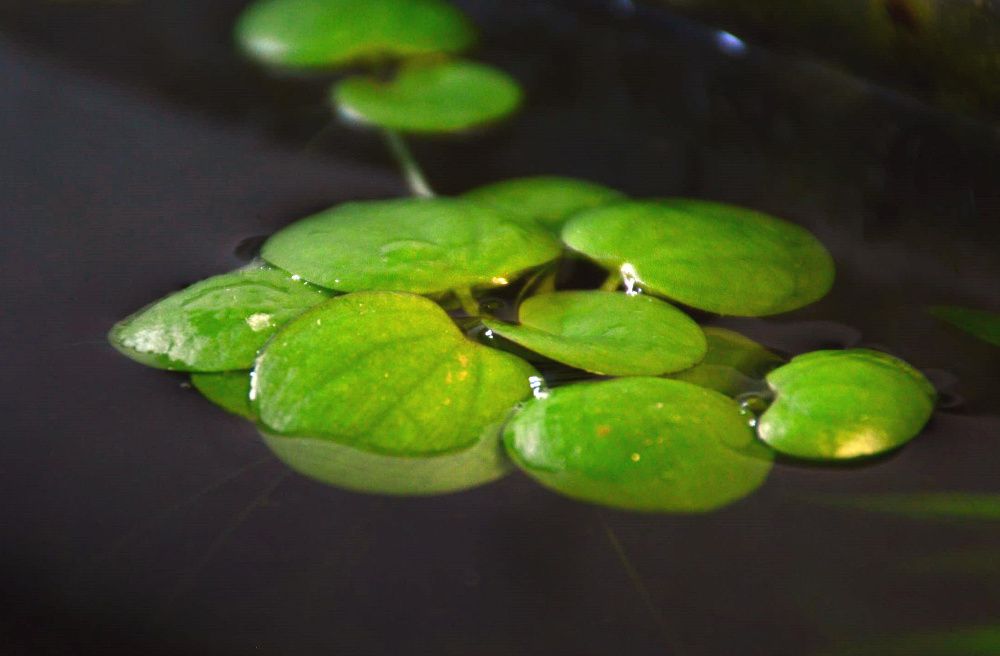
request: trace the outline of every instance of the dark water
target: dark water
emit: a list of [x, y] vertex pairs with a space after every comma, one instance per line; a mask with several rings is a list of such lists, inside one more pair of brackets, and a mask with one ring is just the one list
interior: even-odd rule
[[941, 113], [812, 63], [719, 47], [718, 34], [660, 13], [627, 13], [622, 3], [463, 2], [485, 32], [479, 56], [515, 74], [525, 84], [530, 104], [511, 124], [472, 138], [418, 141], [414, 150], [438, 190], [451, 193], [501, 177], [545, 173], [585, 176], [635, 195], [688, 195], [739, 203], [797, 221], [813, 230], [831, 249], [840, 269], [834, 292], [817, 305], [779, 318], [722, 322], [785, 352], [852, 344], [879, 345], [930, 371], [950, 401], [918, 440], [894, 456], [858, 468], [777, 467], [763, 490], [720, 513], [697, 517], [645, 516], [599, 510], [552, 495], [518, 474], [476, 491], [430, 499], [379, 498], [338, 491], [292, 475], [269, 456], [251, 427], [212, 408], [170, 375], [142, 368], [113, 353], [102, 336], [113, 321], [167, 291], [238, 265], [252, 246], [240, 243], [335, 202], [405, 192], [378, 139], [328, 122], [323, 80], [269, 77], [237, 59], [228, 43], [228, 28], [242, 2], [140, 2], [8, 2], [0, 6], [0, 185], [3, 213], [2, 342], [4, 435], [0, 445], [1, 652], [20, 654], [567, 654], [800, 655], [879, 638], [1000, 623], [1000, 522], [935, 522], [835, 507], [818, 501], [879, 492], [1000, 492], [1000, 351], [935, 322], [922, 307], [943, 302], [1000, 310], [1000, 138], [995, 128]]

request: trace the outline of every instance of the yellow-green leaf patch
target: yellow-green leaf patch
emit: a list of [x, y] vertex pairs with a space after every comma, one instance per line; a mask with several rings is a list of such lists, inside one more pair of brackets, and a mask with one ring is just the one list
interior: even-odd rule
[[707, 352], [703, 360], [690, 369], [673, 374], [672, 378], [692, 383], [714, 390], [732, 397], [751, 390], [760, 384], [766, 373], [784, 362], [782, 358], [754, 341], [734, 331], [719, 327], [710, 326], [703, 329], [707, 342]]
[[365, 292], [338, 297], [297, 318], [272, 339], [257, 360], [252, 394], [263, 425], [275, 433], [325, 439], [358, 448], [390, 455], [424, 455], [464, 449], [479, 441], [487, 431], [497, 431], [514, 405], [530, 394], [529, 378], [538, 374], [529, 365], [517, 357], [468, 341], [441, 308], [428, 299], [416, 295], [386, 292]]
[[519, 309], [519, 325], [493, 320], [484, 320], [485, 325], [499, 335], [549, 358], [577, 368], [604, 375], [657, 375], [689, 368], [705, 356], [706, 340], [699, 326], [684, 313], [665, 302], [649, 296], [600, 291], [565, 291], [534, 296], [522, 303]]
[[622, 202], [576, 214], [563, 228], [562, 236], [567, 245], [610, 269], [626, 266], [645, 289], [696, 308], [725, 315], [758, 316], [789, 311], [810, 304], [825, 295], [832, 285], [835, 270], [829, 253], [811, 233], [791, 223], [743, 208], [703, 201], [672, 199], [667, 200]]
[[463, 131], [498, 121], [514, 112], [521, 104], [522, 92], [515, 80], [502, 71], [487, 65], [463, 60], [417, 61], [403, 65], [392, 79], [384, 80], [371, 76], [354, 76], [340, 82], [332, 88], [332, 99], [341, 115], [351, 120], [401, 132], [420, 133], [446, 133]]
[[259, 349], [282, 324], [329, 297], [330, 292], [306, 283], [281, 270], [266, 266], [252, 265], [243, 269], [209, 278], [168, 296], [116, 324], [109, 333], [109, 341], [123, 354], [148, 366], [181, 371], [226, 371], [250, 368]]
[[560, 244], [543, 227], [527, 225], [506, 218], [493, 210], [470, 201], [450, 198], [406, 199], [350, 202], [294, 223], [272, 236], [263, 246], [262, 255], [265, 259], [319, 285], [345, 291], [385, 290], [429, 294], [473, 287], [492, 287], [505, 285], [525, 270], [552, 260], [560, 254]]
[[626, 199], [625, 195], [613, 189], [589, 181], [559, 176], [537, 176], [505, 180], [476, 188], [465, 193], [464, 197], [490, 206], [508, 216], [521, 218], [526, 221], [536, 221], [557, 232], [567, 220], [576, 213]]
[[195, 373], [191, 374], [191, 383], [207, 400], [230, 413], [252, 420], [256, 420], [256, 414], [251, 404], [250, 397], [250, 389], [251, 383], [249, 371], [233, 371], [229, 372]]
[[767, 381], [776, 394], [775, 400], [759, 420], [757, 430], [761, 439], [781, 453], [799, 458], [817, 460], [840, 460], [871, 456], [897, 448], [917, 435], [929, 419], [935, 403], [936, 393], [930, 382], [918, 371], [903, 361], [884, 353], [866, 349], [818, 351], [799, 356], [768, 374]]
[[717, 509], [750, 494], [764, 482], [772, 466], [770, 451], [758, 443], [737, 403], [721, 394], [684, 382], [658, 378], [637, 377], [575, 384], [551, 390], [546, 398], [530, 399], [505, 427], [504, 442], [515, 463], [544, 485], [575, 499], [626, 509], [657, 512], [702, 512]]
[[265, 64], [295, 68], [338, 67], [360, 61], [372, 62], [440, 53], [459, 53], [475, 41], [475, 30], [463, 14], [443, 0], [259, 0], [247, 8], [239, 18], [236, 28], [236, 38], [243, 51]]

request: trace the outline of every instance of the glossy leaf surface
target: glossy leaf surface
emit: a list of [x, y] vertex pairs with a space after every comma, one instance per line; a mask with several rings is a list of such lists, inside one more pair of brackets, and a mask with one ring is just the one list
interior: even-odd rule
[[711, 389], [730, 396], [736, 396], [757, 387], [767, 372], [783, 363], [783, 359], [756, 342], [736, 332], [723, 328], [710, 326], [703, 329], [707, 342], [707, 352], [703, 360], [690, 369], [674, 374], [670, 377]]
[[599, 291], [565, 291], [529, 297], [519, 308], [519, 326], [494, 320], [484, 320], [485, 325], [501, 336], [549, 358], [577, 368], [604, 375], [658, 375], [691, 367], [705, 356], [706, 341], [701, 329], [690, 317], [662, 300], [642, 295], [630, 296], [623, 293]]
[[758, 421], [759, 437], [780, 453], [807, 459], [838, 460], [875, 455], [898, 447], [918, 434], [932, 413], [936, 396], [934, 388], [921, 373], [903, 361], [881, 352], [864, 349], [817, 351], [796, 357], [789, 363], [769, 373], [766, 380], [776, 394], [776, 399]]
[[263, 424], [277, 433], [327, 439], [354, 447], [391, 455], [423, 455], [467, 448], [489, 432], [497, 430], [515, 404], [530, 394], [529, 378], [537, 374], [524, 360], [468, 341], [439, 306], [420, 296], [386, 292], [367, 292], [338, 297], [290, 322], [262, 351], [255, 370], [253, 396]]
[[256, 414], [250, 402], [250, 371], [231, 371], [229, 372], [203, 373], [192, 373], [191, 378], [192, 385], [209, 401], [230, 413], [252, 420], [256, 420]]
[[377, 62], [382, 60], [461, 51], [471, 45], [475, 38], [474, 29], [465, 17], [447, 2], [440, 0], [258, 0], [241, 15], [236, 27], [236, 38], [242, 49], [251, 57], [269, 65], [299, 68], [337, 67], [360, 61]]
[[502, 477], [511, 470], [511, 464], [501, 447], [498, 430], [484, 432], [474, 444], [461, 450], [440, 454], [421, 456], [400, 456], [377, 453], [323, 439], [262, 434], [264, 441], [279, 459], [297, 472], [326, 484], [358, 492], [392, 495], [413, 496], [449, 493], [482, 485]]
[[560, 254], [560, 244], [540, 226], [527, 226], [505, 218], [490, 209], [465, 200], [446, 198], [422, 199], [403, 199], [347, 203], [294, 223], [272, 236], [263, 246], [262, 255], [265, 259], [319, 285], [345, 291], [387, 290], [427, 294], [479, 286], [501, 286], [512, 280], [522, 271], [553, 259]]
[[428, 133], [459, 132], [497, 121], [513, 113], [521, 104], [522, 92], [515, 80], [500, 70], [483, 64], [460, 60], [416, 62], [402, 66], [394, 78], [387, 81], [371, 76], [354, 76], [341, 81], [332, 89], [332, 98], [340, 113], [351, 120], [403, 132]]
[[189, 371], [225, 371], [250, 368], [259, 348], [282, 324], [329, 297], [330, 292], [294, 279], [287, 272], [265, 266], [255, 265], [233, 272], [211, 277], [164, 298], [116, 324], [109, 335], [110, 342], [125, 355], [146, 365], [166, 369]]
[[1000, 346], [1000, 313], [954, 306], [936, 306], [929, 309], [931, 314], [976, 337], [993, 345]]
[[785, 312], [810, 304], [825, 295], [833, 283], [834, 269], [830, 255], [814, 236], [799, 226], [747, 209], [704, 201], [674, 199], [657, 201], [625, 202], [582, 212], [568, 222], [561, 233], [566, 244], [612, 270], [627, 265], [644, 288], [696, 308], [727, 315], [756, 316]]
[[558, 176], [538, 176], [505, 180], [477, 188], [465, 193], [464, 197], [490, 206], [508, 216], [521, 218], [526, 221], [536, 221], [556, 231], [575, 213], [626, 199], [625, 195], [611, 188], [588, 181]]
[[546, 486], [573, 498], [625, 509], [665, 512], [700, 512], [716, 509], [748, 495], [764, 482], [772, 465], [770, 452], [757, 442], [738, 404], [720, 394], [685, 382], [656, 378], [637, 377], [569, 385], [551, 390], [546, 398], [535, 398], [527, 402], [508, 424], [504, 434], [505, 445], [517, 465]]

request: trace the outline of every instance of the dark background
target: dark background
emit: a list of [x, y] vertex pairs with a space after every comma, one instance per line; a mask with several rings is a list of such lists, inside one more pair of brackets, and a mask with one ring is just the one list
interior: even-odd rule
[[999, 351], [934, 321], [922, 309], [937, 302], [1000, 309], [1000, 141], [995, 127], [930, 108], [810, 60], [720, 48], [716, 31], [652, 9], [629, 10], [626, 3], [462, 2], [484, 32], [477, 56], [507, 69], [525, 85], [529, 101], [522, 115], [499, 129], [467, 138], [416, 142], [415, 151], [437, 189], [453, 193], [501, 177], [545, 173], [585, 176], [637, 195], [689, 195], [736, 202], [795, 220], [815, 231], [832, 250], [840, 268], [834, 293], [816, 306], [774, 319], [729, 323], [789, 353], [829, 345], [877, 344], [911, 360], [941, 383], [947, 404], [917, 441], [893, 456], [856, 468], [777, 467], [763, 490], [719, 513], [696, 517], [648, 516], [600, 510], [552, 495], [519, 474], [470, 492], [429, 499], [381, 498], [340, 491], [297, 477], [268, 455], [251, 426], [205, 403], [177, 377], [138, 366], [113, 352], [103, 337], [112, 322], [171, 290], [239, 265], [238, 243], [341, 200], [403, 194], [401, 183], [376, 137], [328, 122], [323, 80], [270, 75], [239, 59], [228, 35], [240, 1], [10, 2], [0, 4], [0, 247], [5, 274], [0, 279], [3, 437], [0, 443], [0, 652], [16, 654], [162, 654], [796, 655], [918, 630], [943, 630], [997, 622], [1000, 605], [1000, 523], [935, 523], [829, 507], [827, 500], [867, 492], [996, 491], [1000, 468]]

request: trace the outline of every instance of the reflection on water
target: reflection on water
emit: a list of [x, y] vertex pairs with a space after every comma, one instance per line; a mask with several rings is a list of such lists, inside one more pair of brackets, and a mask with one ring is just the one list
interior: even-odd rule
[[510, 471], [511, 465], [500, 445], [497, 427], [492, 428], [473, 446], [466, 449], [435, 456], [413, 457], [390, 456], [343, 445], [328, 439], [272, 435], [262, 430], [260, 434], [266, 444], [280, 460], [299, 473], [329, 485], [364, 493], [413, 496], [444, 494], [474, 487], [497, 480]]
[[840, 507], [860, 509], [866, 511], [892, 514], [915, 519], [932, 520], [941, 520], [972, 523], [1000, 521], [1000, 494], [957, 492], [919, 492], [917, 493], [889, 493], [872, 495], [839, 496], [820, 499], [821, 502]]

